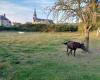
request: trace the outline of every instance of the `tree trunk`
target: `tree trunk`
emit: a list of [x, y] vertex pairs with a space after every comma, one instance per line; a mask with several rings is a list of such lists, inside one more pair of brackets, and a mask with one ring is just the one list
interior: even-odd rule
[[89, 49], [89, 32], [87, 24], [86, 26], [85, 24], [84, 29], [85, 33], [84, 31], [85, 35], [85, 44], [86, 50], [88, 53]]

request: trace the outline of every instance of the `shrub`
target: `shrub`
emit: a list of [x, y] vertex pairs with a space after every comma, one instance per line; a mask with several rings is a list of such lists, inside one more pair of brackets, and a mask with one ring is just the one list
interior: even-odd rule
[[5, 31], [3, 30], [10, 31], [25, 31], [38, 32], [64, 32], [69, 31], [73, 32], [78, 30], [78, 29], [77, 25], [69, 24], [37, 24], [25, 23], [27, 24], [22, 24], [18, 26], [6, 27], [1, 26], [0, 29], [0, 31]]

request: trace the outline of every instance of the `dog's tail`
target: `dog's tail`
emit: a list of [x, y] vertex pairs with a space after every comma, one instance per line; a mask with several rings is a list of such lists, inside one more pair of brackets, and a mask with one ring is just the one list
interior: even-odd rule
[[72, 41], [68, 41], [63, 43], [65, 45], [66, 45], [70, 42]]

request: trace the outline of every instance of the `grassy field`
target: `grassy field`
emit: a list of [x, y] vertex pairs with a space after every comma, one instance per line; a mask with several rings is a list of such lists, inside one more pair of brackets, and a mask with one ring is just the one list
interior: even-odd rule
[[95, 37], [95, 33], [91, 33], [90, 48], [90, 53], [83, 53], [82, 50], [78, 50], [76, 54], [76, 57], [69, 55], [71, 56], [67, 56], [66, 53], [66, 48], [62, 43], [68, 40], [73, 40], [80, 41], [83, 39], [82, 34], [78, 33], [28, 33], [20, 34], [17, 32], [0, 32], [0, 80], [100, 80], [100, 38]]

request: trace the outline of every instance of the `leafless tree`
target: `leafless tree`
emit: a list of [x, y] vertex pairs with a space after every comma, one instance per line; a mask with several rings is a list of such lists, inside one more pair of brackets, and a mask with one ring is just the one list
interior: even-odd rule
[[57, 0], [50, 10], [51, 13], [52, 11], [55, 18], [60, 18], [60, 20], [64, 22], [65, 21], [71, 18], [76, 18], [74, 19], [79, 20], [80, 19], [83, 24], [83, 27], [82, 25], [84, 32], [85, 40], [84, 40], [87, 51], [89, 51], [89, 33], [92, 26], [93, 25], [95, 24], [95, 14], [97, 6], [96, 4], [96, 0]]

